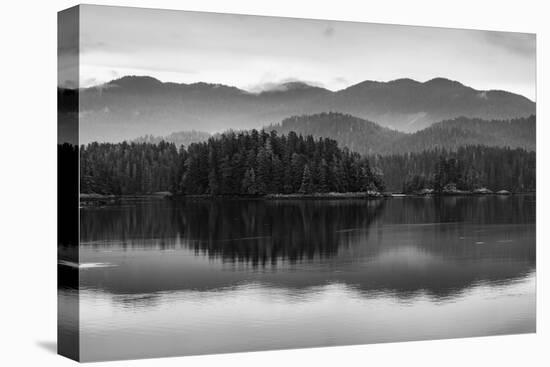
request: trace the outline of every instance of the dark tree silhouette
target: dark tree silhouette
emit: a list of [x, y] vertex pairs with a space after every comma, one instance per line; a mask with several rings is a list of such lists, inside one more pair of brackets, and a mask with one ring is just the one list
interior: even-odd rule
[[288, 193], [353, 192], [382, 189], [381, 179], [371, 171], [369, 161], [346, 148], [341, 149], [333, 139], [297, 135], [292, 132], [287, 135], [278, 136], [276, 132], [270, 132], [253, 130], [246, 132], [228, 132], [201, 142], [179, 147], [163, 141], [156, 143], [93, 143], [81, 147], [81, 192], [124, 195], [129, 194], [145, 194], [160, 191], [191, 195], [258, 195]]
[[485, 187], [495, 191], [504, 189], [509, 191], [522, 192], [534, 191], [536, 187], [536, 153], [520, 149], [501, 148], [482, 146], [465, 146], [453, 151], [442, 149], [433, 149], [418, 153], [396, 154], [388, 156], [372, 156], [371, 161], [375, 172], [379, 170], [377, 177], [381, 177], [388, 190], [397, 191], [412, 192], [428, 188], [440, 191], [450, 184], [461, 190], [470, 190]]

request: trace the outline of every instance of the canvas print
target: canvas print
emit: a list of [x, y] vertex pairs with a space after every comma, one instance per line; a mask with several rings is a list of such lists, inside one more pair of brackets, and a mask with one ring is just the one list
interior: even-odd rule
[[535, 208], [536, 204], [536, 39], [534, 34], [102, 6], [82, 5], [59, 12], [58, 86], [59, 228], [58, 258], [59, 354], [81, 361], [95, 361], [482, 336], [536, 332]]

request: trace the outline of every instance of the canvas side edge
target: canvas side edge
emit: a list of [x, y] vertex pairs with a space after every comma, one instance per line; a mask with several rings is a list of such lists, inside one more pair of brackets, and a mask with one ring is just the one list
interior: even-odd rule
[[58, 162], [57, 179], [58, 197], [57, 201], [58, 205], [58, 256], [57, 273], [58, 279], [57, 350], [58, 354], [77, 361], [80, 361], [79, 272], [79, 68], [80, 7], [76, 6], [58, 13], [58, 81], [57, 85], [58, 121], [58, 142], [57, 146]]

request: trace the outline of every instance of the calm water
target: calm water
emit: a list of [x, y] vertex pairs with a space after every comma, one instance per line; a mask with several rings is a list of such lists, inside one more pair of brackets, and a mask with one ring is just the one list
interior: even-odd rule
[[535, 196], [495, 197], [472, 198], [399, 198], [380, 200], [263, 201], [259, 200], [184, 200], [180, 201], [146, 200], [99, 208], [88, 208], [81, 211], [80, 326], [81, 356], [83, 360], [132, 358], [428, 339], [535, 332]]

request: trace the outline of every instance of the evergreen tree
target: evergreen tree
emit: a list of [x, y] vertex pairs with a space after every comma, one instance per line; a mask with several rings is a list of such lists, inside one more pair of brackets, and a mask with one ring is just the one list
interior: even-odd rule
[[301, 185], [299, 191], [302, 194], [309, 194], [313, 192], [313, 186], [311, 174], [309, 168], [310, 167], [306, 164], [304, 167], [304, 171], [303, 172]]
[[258, 192], [261, 194], [267, 194], [270, 186], [270, 158], [265, 148], [263, 146], [259, 148], [257, 156], [257, 167], [258, 167], [256, 180]]
[[270, 192], [275, 193], [279, 193], [283, 192], [284, 178], [285, 173], [283, 165], [280, 159], [275, 155], [273, 155], [271, 164], [272, 166], [271, 175]]
[[245, 173], [242, 183], [242, 185], [241, 192], [245, 194], [251, 195], [255, 195], [258, 194], [258, 191], [256, 183], [255, 173], [253, 168], [249, 168]]
[[318, 190], [319, 192], [324, 193], [328, 191], [328, 184], [327, 180], [328, 170], [328, 166], [326, 161], [323, 157], [322, 161], [321, 159], [321, 163], [318, 167]]
[[[443, 191], [448, 184], [462, 190], [472, 190], [484, 187], [494, 191], [505, 189], [511, 191], [534, 191], [536, 187], [536, 154], [522, 149], [515, 149], [479, 146], [466, 146], [454, 151], [442, 149], [427, 150], [419, 153], [401, 154], [386, 156], [377, 156], [371, 157], [371, 161], [376, 163], [376, 170], [384, 176], [384, 183], [390, 191], [418, 191], [424, 188], [431, 188], [438, 192]], [[377, 183], [377, 187], [382, 187]]]
[[213, 137], [206, 141], [179, 148], [171, 143], [91, 143], [78, 149], [80, 155], [81, 193], [119, 194], [147, 194], [159, 191], [168, 191], [179, 194], [194, 195], [225, 195], [308, 192], [352, 192], [372, 190], [384, 190], [385, 185], [389, 191], [417, 191], [428, 187], [442, 192], [449, 185], [464, 190], [486, 187], [494, 191], [505, 189], [511, 191], [534, 191], [536, 187], [536, 152], [517, 149], [477, 146], [462, 147], [455, 151], [436, 149], [412, 153], [364, 157], [347, 149], [340, 149], [334, 140], [299, 136], [293, 133], [286, 136], [254, 130], [250, 132], [228, 133]]

